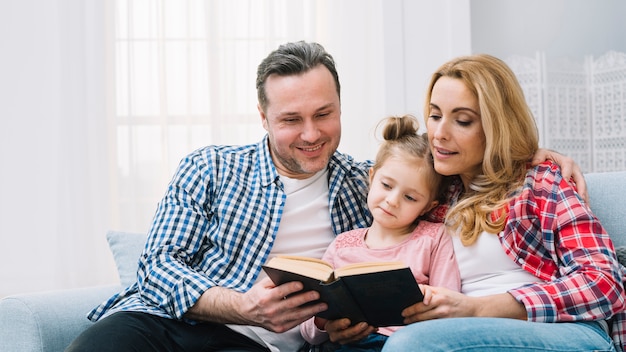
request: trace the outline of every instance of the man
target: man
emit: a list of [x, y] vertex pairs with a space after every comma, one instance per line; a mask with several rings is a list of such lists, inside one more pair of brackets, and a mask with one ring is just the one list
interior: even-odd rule
[[267, 135], [260, 143], [243, 146], [209, 146], [192, 153], [182, 160], [157, 210], [144, 251], [139, 261], [138, 281], [91, 312], [89, 318], [97, 322], [74, 341], [67, 351], [129, 351], [133, 350], [186, 351], [240, 350], [255, 351], [296, 351], [303, 343], [296, 326], [327, 307], [324, 303], [305, 304], [319, 299], [317, 292], [300, 292], [302, 285], [295, 281], [277, 287], [263, 275], [261, 265], [276, 253], [320, 257], [335, 235], [354, 228], [370, 226], [371, 216], [366, 206], [367, 180], [370, 162], [355, 162], [350, 156], [337, 152], [341, 133], [340, 83], [332, 56], [316, 43], [297, 42], [282, 45], [261, 62], [257, 72], [258, 109]]

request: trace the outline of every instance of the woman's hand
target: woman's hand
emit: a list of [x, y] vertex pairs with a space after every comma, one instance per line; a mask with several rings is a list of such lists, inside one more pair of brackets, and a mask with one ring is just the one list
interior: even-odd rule
[[525, 308], [522, 304], [516, 301], [511, 295], [507, 293], [478, 297], [471, 297], [458, 292], [441, 287], [434, 287], [426, 285], [420, 285], [424, 293], [424, 299], [423, 301], [405, 309], [402, 314], [407, 324], [420, 321], [435, 319], [455, 317], [501, 317], [521, 319], [525, 320], [527, 316]]
[[363, 339], [368, 335], [377, 331], [377, 328], [369, 325], [367, 323], [363, 322], [350, 326], [350, 320], [346, 318], [342, 319], [328, 321], [325, 326], [325, 329], [329, 336], [330, 341], [335, 343], [344, 344], [357, 341]]

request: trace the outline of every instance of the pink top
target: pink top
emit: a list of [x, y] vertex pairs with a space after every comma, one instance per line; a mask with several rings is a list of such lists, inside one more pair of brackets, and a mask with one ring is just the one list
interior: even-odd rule
[[[418, 283], [444, 287], [460, 292], [460, 276], [454, 253], [451, 237], [447, 235], [443, 224], [420, 221], [409, 238], [402, 242], [391, 247], [371, 249], [366, 246], [364, 239], [369, 228], [354, 229], [341, 234], [330, 244], [322, 259], [330, 263], [336, 268], [358, 262], [381, 261], [404, 261], [411, 269]], [[318, 344], [328, 340], [327, 332], [317, 329], [312, 318], [300, 325], [301, 334], [306, 341], [313, 344]], [[385, 335], [389, 335], [400, 327], [381, 327], [378, 332]]]

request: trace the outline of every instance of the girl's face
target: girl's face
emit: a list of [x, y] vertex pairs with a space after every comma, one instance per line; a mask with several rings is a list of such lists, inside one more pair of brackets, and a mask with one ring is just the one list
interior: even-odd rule
[[424, 162], [413, 157], [401, 156], [393, 156], [384, 162], [382, 166], [375, 171], [370, 171], [370, 187], [368, 195], [368, 206], [377, 224], [383, 228], [390, 231], [396, 230], [400, 234], [405, 234], [410, 231], [413, 224], [417, 217], [425, 213], [437, 204], [434, 200], [436, 190], [431, 187], [427, 181], [422, 168], [431, 166], [424, 165]]
[[462, 80], [448, 77], [440, 77], [433, 87], [431, 95], [429, 116], [427, 122], [428, 137], [433, 156], [436, 171], [443, 175], [460, 175], [467, 190], [471, 180], [481, 171], [486, 145], [486, 140], [482, 125], [478, 100], [466, 86]]

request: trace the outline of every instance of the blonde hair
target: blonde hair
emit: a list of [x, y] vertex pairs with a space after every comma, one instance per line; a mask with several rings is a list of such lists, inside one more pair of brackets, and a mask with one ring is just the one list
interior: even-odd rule
[[527, 164], [538, 149], [538, 133], [533, 115], [525, 100], [522, 90], [515, 75], [503, 61], [490, 55], [480, 54], [456, 58], [442, 65], [432, 76], [427, 93], [424, 111], [428, 120], [432, 90], [439, 78], [448, 77], [461, 80], [477, 99], [479, 105], [482, 128], [485, 134], [486, 146], [482, 163], [482, 172], [473, 179], [460, 200], [447, 212], [446, 221], [449, 226], [460, 226], [461, 241], [466, 245], [474, 243], [482, 231], [496, 234], [503, 230], [507, 216], [501, 214], [513, 191], [521, 186], [527, 169]]
[[419, 169], [426, 180], [437, 200], [441, 201], [441, 192], [440, 188], [441, 184], [442, 176], [437, 173], [434, 168], [433, 161], [429, 146], [428, 139], [426, 134], [418, 134], [419, 124], [418, 120], [412, 115], [405, 115], [403, 116], [394, 116], [385, 118], [378, 124], [378, 128], [383, 127], [382, 136], [384, 140], [378, 150], [372, 170], [372, 174], [376, 172], [391, 156], [404, 156], [408, 155], [422, 162], [423, 166]]

